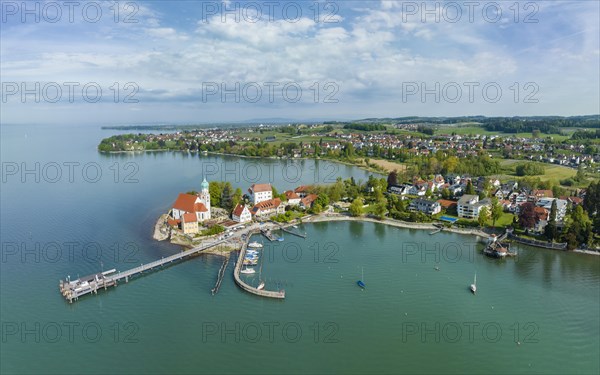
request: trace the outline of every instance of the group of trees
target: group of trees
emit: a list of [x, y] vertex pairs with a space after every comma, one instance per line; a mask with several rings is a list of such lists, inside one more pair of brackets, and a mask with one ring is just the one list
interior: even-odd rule
[[[591, 244], [594, 233], [600, 233], [600, 220], [598, 217], [598, 209], [600, 206], [600, 182], [590, 184], [583, 205], [578, 205], [569, 210], [562, 221], [562, 229], [559, 229], [557, 218], [557, 205], [555, 200], [553, 202], [547, 218], [547, 223], [544, 229], [544, 236], [549, 241], [555, 241], [566, 242], [568, 250], [583, 245]], [[520, 210], [517, 223], [521, 227], [527, 229], [534, 227], [538, 219], [535, 209], [535, 204], [528, 202], [520, 206]]]
[[224, 209], [230, 211], [241, 202], [243, 197], [241, 189], [237, 188], [234, 190], [230, 182], [225, 182], [213, 181], [209, 183], [209, 192], [211, 196], [211, 206], [215, 207], [219, 207]]
[[530, 176], [543, 175], [545, 172], [544, 166], [538, 163], [528, 162], [529, 163], [525, 163], [517, 165], [515, 170], [517, 176]]
[[344, 125], [344, 129], [349, 129], [363, 131], [382, 131], [386, 130], [386, 129], [385, 125], [379, 124], [370, 124], [354, 123], [350, 123], [352, 124], [348, 124]]

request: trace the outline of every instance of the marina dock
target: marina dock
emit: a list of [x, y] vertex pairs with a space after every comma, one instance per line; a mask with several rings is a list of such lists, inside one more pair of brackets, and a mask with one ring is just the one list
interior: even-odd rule
[[96, 294], [99, 289], [106, 289], [110, 286], [116, 286], [120, 280], [124, 279], [127, 283], [130, 278], [143, 273], [165, 265], [169, 263], [177, 261], [189, 256], [196, 254], [228, 241], [224, 239], [190, 249], [153, 262], [141, 265], [127, 271], [117, 272], [115, 269], [83, 277], [72, 281], [68, 278], [59, 282], [59, 289], [62, 295], [71, 303], [78, 300], [81, 296], [93, 293]]
[[268, 239], [269, 241], [273, 242], [278, 240], [278, 237], [275, 236], [270, 229], [261, 229], [261, 231], [262, 235]]
[[258, 234], [258, 232], [248, 233], [247, 239], [244, 243], [240, 252], [237, 263], [235, 267], [234, 274], [234, 279], [237, 285], [244, 290], [248, 292], [259, 296], [271, 298], [281, 299], [285, 299], [285, 290], [276, 291], [260, 290], [256, 288], [249, 285], [242, 280], [240, 276], [240, 272], [243, 265], [243, 261], [246, 253], [248, 242], [250, 239], [252, 234]]
[[285, 232], [302, 238], [306, 238], [307, 236], [307, 234], [305, 232], [304, 234], [295, 232], [288, 229], [288, 227], [281, 226], [280, 229]]

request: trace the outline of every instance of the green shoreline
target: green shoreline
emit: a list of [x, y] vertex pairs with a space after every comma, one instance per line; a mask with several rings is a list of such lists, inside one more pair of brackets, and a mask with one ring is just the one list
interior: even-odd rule
[[[372, 173], [376, 173], [385, 176], [386, 172], [381, 170], [379, 170], [360, 164], [352, 163], [347, 161], [327, 158], [310, 158], [306, 157], [294, 158], [253, 156], [217, 152], [211, 151], [206, 151], [206, 154], [215, 155], [237, 157], [241, 158], [256, 159], [281, 160], [311, 160], [328, 161], [345, 165], [359, 168]], [[139, 153], [164, 152], [189, 153], [198, 154], [203, 154], [203, 151], [186, 151], [180, 150], [158, 149], [156, 150], [139, 150], [107, 151], [103, 151], [97, 150], [102, 154]]]

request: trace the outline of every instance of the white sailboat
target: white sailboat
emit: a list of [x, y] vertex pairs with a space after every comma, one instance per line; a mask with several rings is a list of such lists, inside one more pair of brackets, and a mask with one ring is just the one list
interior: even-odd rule
[[258, 286], [257, 285], [257, 290], [261, 290], [265, 287], [265, 283], [262, 279], [262, 267], [264, 262], [265, 261], [261, 259], [259, 270], [259, 280], [260, 282]]
[[475, 273], [474, 280], [473, 284], [470, 285], [470, 289], [473, 294], [475, 294], [477, 289], [476, 286], [476, 275]]

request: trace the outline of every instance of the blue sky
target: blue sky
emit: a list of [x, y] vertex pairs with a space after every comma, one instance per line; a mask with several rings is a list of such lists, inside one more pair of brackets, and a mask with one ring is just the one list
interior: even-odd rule
[[[2, 123], [63, 123], [88, 124], [187, 123], [225, 122], [264, 118], [315, 119], [351, 119], [369, 117], [486, 115], [491, 116], [600, 114], [600, 1], [546, 1], [470, 2], [345, 1], [319, 2], [268, 1], [246, 2], [155, 1], [81, 2], [73, 8], [71, 23], [68, 7], [61, 1], [30, 2], [27, 14], [21, 2], [3, 1], [0, 43], [2, 94]], [[86, 84], [93, 87], [85, 98], [95, 98], [96, 86], [103, 90], [98, 102], [87, 103], [80, 90]], [[69, 100], [69, 81], [73, 83], [73, 100]], [[33, 89], [34, 94], [22, 95], [23, 88]], [[138, 102], [123, 102], [127, 96]], [[56, 101], [58, 87], [63, 95]]]

